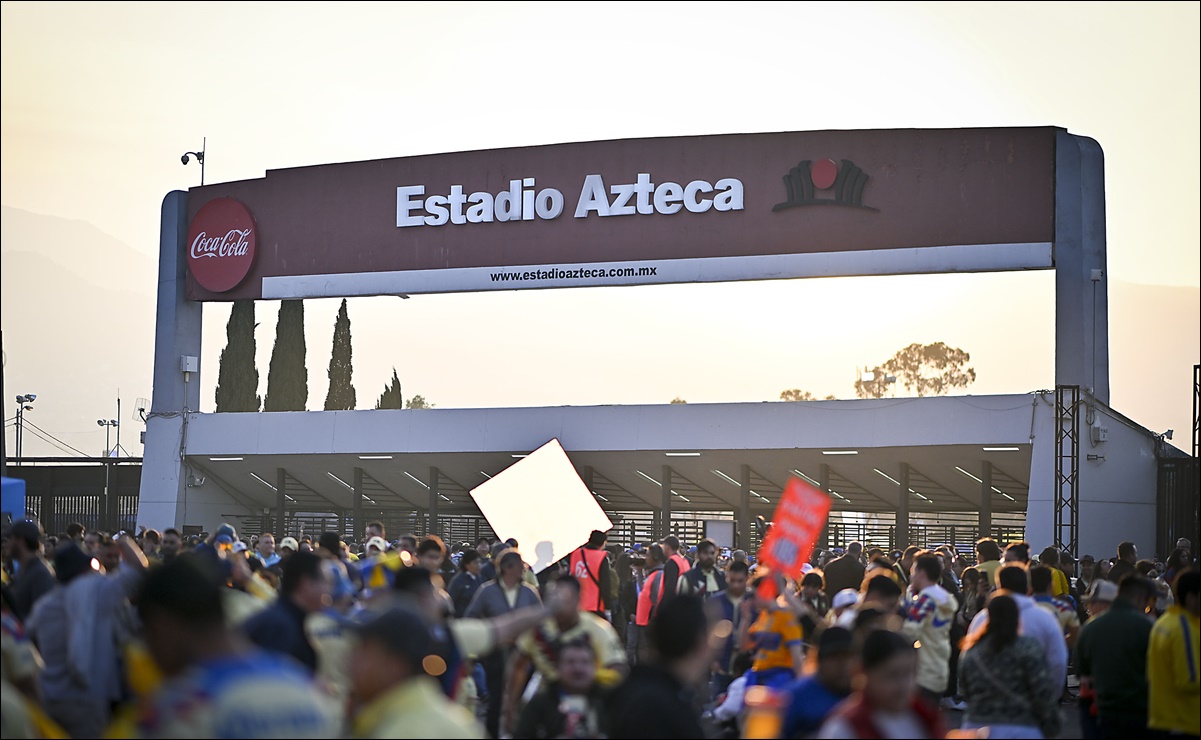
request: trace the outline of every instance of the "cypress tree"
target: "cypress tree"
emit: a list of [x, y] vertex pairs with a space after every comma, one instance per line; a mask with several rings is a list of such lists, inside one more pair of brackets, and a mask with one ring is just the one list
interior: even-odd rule
[[346, 299], [343, 299], [335, 323], [331, 357], [328, 371], [329, 387], [325, 404], [325, 410], [353, 410], [356, 405], [356, 394], [352, 382], [353, 371], [351, 334]]
[[269, 367], [267, 392], [263, 405], [265, 411], [306, 411], [308, 394], [303, 304], [302, 300], [286, 300], [281, 302], [276, 331], [276, 338]]
[[220, 354], [217, 388], [215, 392], [216, 412], [259, 412], [261, 398], [257, 393], [259, 377], [255, 361], [256, 348], [255, 331], [255, 303], [251, 300], [234, 302], [227, 326], [227, 344]]
[[377, 401], [375, 409], [399, 409], [403, 408], [400, 382], [395, 368], [393, 368], [393, 375], [390, 383], [386, 384], [383, 392]]

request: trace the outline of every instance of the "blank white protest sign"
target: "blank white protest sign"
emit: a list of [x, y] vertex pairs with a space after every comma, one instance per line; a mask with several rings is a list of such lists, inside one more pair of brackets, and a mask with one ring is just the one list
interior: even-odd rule
[[586, 543], [593, 530], [608, 531], [612, 524], [576, 471], [559, 441], [554, 439], [474, 489], [469, 493], [500, 540], [512, 538], [517, 540], [523, 556], [536, 574]]

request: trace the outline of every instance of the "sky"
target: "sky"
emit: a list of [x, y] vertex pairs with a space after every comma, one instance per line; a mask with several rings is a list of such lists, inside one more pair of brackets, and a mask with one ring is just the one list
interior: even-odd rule
[[[260, 177], [269, 169], [452, 151], [617, 138], [860, 128], [1056, 126], [1096, 139], [1105, 150], [1115, 407], [1149, 427], [1187, 432], [1201, 286], [1199, 11], [1198, 3], [465, 3], [6, 3], [1, 4], [0, 203], [32, 213], [84, 222], [156, 260], [160, 203], [166, 192], [197, 185], [200, 168], [179, 163], [182, 153], [207, 146], [207, 183]], [[408, 397], [418, 392], [442, 407], [562, 405], [775, 400], [785, 387], [849, 397], [857, 368], [881, 362], [908, 343], [943, 341], [970, 351], [978, 379], [970, 393], [1023, 392], [1053, 386], [1053, 275], [1044, 273], [805, 280], [357, 299], [350, 301], [359, 407], [370, 406], [396, 366]], [[336, 300], [306, 301], [310, 409], [321, 408]], [[206, 305], [201, 409], [210, 409], [228, 306]], [[97, 397], [151, 395], [144, 350], [95, 383]], [[48, 406], [61, 379], [20, 361], [38, 348], [6, 346], [9, 387], [40, 387]], [[101, 448], [93, 411], [50, 413], [41, 412], [49, 430]], [[259, 368], [264, 391], [277, 303], [260, 303]], [[153, 284], [115, 266], [91, 278], [153, 296]], [[1187, 298], [1176, 315], [1155, 315], [1164, 291]]]

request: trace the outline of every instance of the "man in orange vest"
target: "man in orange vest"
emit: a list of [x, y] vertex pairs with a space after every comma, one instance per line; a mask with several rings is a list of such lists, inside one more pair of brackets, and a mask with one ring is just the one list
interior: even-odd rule
[[569, 560], [569, 572], [580, 582], [580, 609], [611, 620], [611, 612], [617, 601], [617, 580], [604, 548], [607, 540], [606, 533], [595, 529], [591, 534], [587, 544], [573, 551]]
[[673, 535], [669, 535], [660, 542], [667, 557], [664, 567], [664, 590], [668, 596], [675, 596], [679, 591], [680, 578], [691, 569], [691, 564], [680, 552], [680, 540]]
[[638, 662], [644, 662], [647, 657], [646, 631], [655, 611], [663, 599], [664, 594], [663, 583], [666, 555], [661, 545], [655, 544], [648, 549], [646, 557], [646, 575], [638, 594], [634, 628], [637, 634], [636, 645], [636, 654]]

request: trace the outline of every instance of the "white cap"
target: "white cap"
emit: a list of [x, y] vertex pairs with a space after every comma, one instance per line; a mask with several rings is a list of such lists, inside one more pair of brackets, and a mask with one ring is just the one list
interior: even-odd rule
[[367, 543], [367, 548], [375, 547], [382, 553], [388, 551], [389, 547], [387, 542], [381, 537], [376, 536], [369, 539]]
[[841, 590], [835, 594], [832, 600], [832, 604], [833, 608], [842, 608], [852, 606], [858, 602], [858, 592], [851, 588], [846, 588]]
[[232, 549], [233, 553], [241, 553], [247, 551], [248, 547], [243, 541], [239, 540], [233, 544]]
[[299, 550], [298, 542], [295, 538], [288, 536], [279, 541], [278, 549], [288, 548], [295, 552]]

